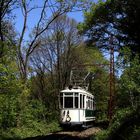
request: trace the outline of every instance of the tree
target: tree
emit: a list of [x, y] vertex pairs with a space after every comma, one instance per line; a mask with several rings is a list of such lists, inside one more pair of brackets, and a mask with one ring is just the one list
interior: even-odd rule
[[[139, 61], [139, 56], [137, 55], [132, 59], [134, 60], [130, 60], [130, 57], [132, 52], [128, 49], [124, 49], [123, 52], [124, 56], [122, 58], [120, 55], [118, 62], [119, 60], [119, 66], [124, 69], [124, 71], [120, 78], [119, 83], [119, 91], [117, 97], [118, 102], [118, 106], [121, 108], [126, 107], [130, 107], [135, 108], [139, 105], [140, 95], [140, 85], [138, 81], [140, 80], [140, 74], [139, 70], [140, 66]], [[124, 64], [125, 61], [125, 66]]]
[[[23, 0], [19, 3], [23, 16], [23, 25], [21, 33], [20, 33], [17, 45], [18, 59], [18, 66], [20, 71], [21, 79], [23, 79], [23, 82], [25, 82], [27, 77], [28, 63], [29, 57], [35, 49], [36, 48], [39, 46], [39, 41], [38, 41], [41, 35], [50, 28], [50, 26], [55, 19], [65, 13], [72, 11], [76, 7], [79, 5], [81, 5], [83, 2], [79, 0], [67, 1], [69, 0], [56, 0], [54, 1], [50, 0], [46, 0], [42, 2], [41, 1], [41, 5], [37, 6], [34, 5], [32, 1], [31, 2], [27, 0]], [[31, 36], [30, 40], [26, 41], [24, 39], [25, 35], [27, 32], [27, 25], [28, 27], [27, 20], [29, 19], [29, 15], [32, 10], [36, 9], [39, 8], [40, 10], [40, 16], [36, 24], [35, 24], [33, 32], [34, 32]], [[49, 15], [46, 14], [50, 13], [49, 14]]]
[[113, 45], [115, 46], [117, 50], [120, 48], [128, 46], [132, 51], [134, 55], [134, 53], [138, 53], [140, 52], [139, 48], [140, 42], [139, 43], [140, 33], [140, 23], [138, 19], [139, 19], [140, 11], [140, 4], [139, 0], [126, 0], [128, 1], [123, 0], [117, 1], [119, 0], [108, 0], [105, 2], [100, 1], [99, 3], [95, 4], [92, 5], [89, 11], [85, 13], [85, 19], [84, 23], [80, 24], [79, 28], [82, 31], [89, 37], [88, 39], [92, 42], [96, 42], [99, 47], [102, 48], [106, 48], [108, 49], [109, 44], [108, 46], [110, 36], [113, 35], [115, 40], [113, 41]]
[[[15, 42], [14, 38], [15, 40], [15, 34], [16, 36], [15, 31], [13, 25], [10, 21], [12, 18], [12, 10], [16, 8], [16, 6], [17, 0], [1, 0], [0, 3], [0, 58], [2, 58], [5, 54], [5, 43], [6, 45], [9, 41], [11, 43], [12, 41], [12, 44], [14, 40]], [[9, 47], [11, 45], [10, 43]]]
[[[35, 51], [31, 57], [31, 60], [35, 67], [33, 68], [37, 67], [38, 71], [39, 69], [43, 71], [45, 72], [43, 73], [47, 73], [51, 74], [52, 80], [52, 84], [53, 88], [62, 89], [66, 86], [68, 80], [71, 67], [71, 64], [73, 60], [73, 58], [71, 58], [72, 52], [74, 47], [78, 45], [81, 41], [81, 37], [78, 34], [78, 32], [76, 28], [77, 26], [77, 24], [75, 20], [71, 19], [66, 16], [60, 16], [62, 17], [58, 17], [57, 19], [53, 21], [51, 26], [50, 27], [51, 29], [45, 32], [44, 32], [40, 38], [41, 44], [42, 46]], [[54, 82], [56, 86], [54, 86]], [[49, 31], [49, 35], [48, 32]], [[59, 86], [58, 84], [59, 82]]]

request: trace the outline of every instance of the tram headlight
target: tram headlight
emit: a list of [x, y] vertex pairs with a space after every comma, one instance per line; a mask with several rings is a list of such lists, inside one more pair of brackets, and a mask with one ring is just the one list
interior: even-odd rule
[[67, 112], [66, 118], [66, 122], [70, 122], [71, 121], [71, 117], [69, 115], [69, 109]]
[[71, 117], [69, 116], [68, 117], [67, 115], [66, 122], [70, 122], [71, 121]]

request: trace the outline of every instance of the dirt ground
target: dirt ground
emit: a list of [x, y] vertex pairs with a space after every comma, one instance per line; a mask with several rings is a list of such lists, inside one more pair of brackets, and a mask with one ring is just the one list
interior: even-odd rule
[[102, 130], [98, 127], [91, 127], [93, 128], [89, 128], [85, 130], [80, 131], [68, 130], [70, 131], [66, 130], [68, 131], [62, 131], [50, 134], [46, 136], [40, 136], [32, 138], [27, 138], [23, 140], [89, 140], [92, 138], [90, 137], [94, 135], [98, 132]]

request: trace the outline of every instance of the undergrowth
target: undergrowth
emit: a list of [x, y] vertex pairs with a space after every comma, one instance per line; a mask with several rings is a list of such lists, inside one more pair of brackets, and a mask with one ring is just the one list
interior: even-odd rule
[[137, 109], [125, 108], [127, 109], [120, 110], [116, 112], [112, 121], [107, 129], [104, 129], [98, 133], [91, 139], [96, 140], [135, 140], [133, 139], [138, 140], [140, 139], [140, 121], [139, 123], [140, 118], [140, 114], [139, 107], [137, 107]]
[[23, 139], [29, 137], [33, 137], [46, 135], [52, 132], [58, 131], [62, 128], [60, 128], [58, 123], [57, 122], [53, 122], [49, 124], [48, 124], [45, 122], [37, 122], [35, 121], [25, 126], [11, 128], [7, 130], [0, 130], [1, 131], [0, 140], [16, 140]]

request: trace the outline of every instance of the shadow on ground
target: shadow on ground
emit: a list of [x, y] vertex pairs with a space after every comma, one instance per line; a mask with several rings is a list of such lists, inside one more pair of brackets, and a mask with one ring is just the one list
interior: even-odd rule
[[81, 138], [76, 136], [72, 136], [64, 134], [49, 134], [51, 135], [43, 136], [37, 136], [37, 137], [22, 139], [25, 140], [90, 140], [90, 138]]

